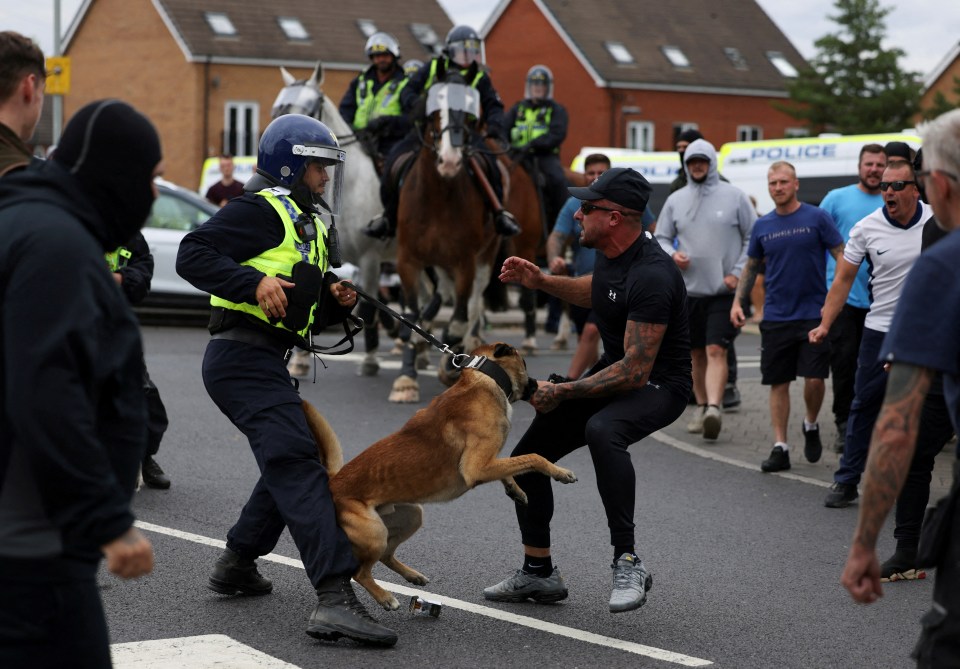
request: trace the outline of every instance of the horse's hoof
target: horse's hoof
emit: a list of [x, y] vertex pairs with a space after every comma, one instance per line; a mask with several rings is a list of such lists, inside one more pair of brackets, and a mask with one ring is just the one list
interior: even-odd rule
[[370, 361], [364, 360], [359, 367], [358, 375], [368, 377], [377, 376], [380, 368], [379, 363], [375, 360]]
[[404, 346], [404, 342], [399, 338], [394, 340], [394, 345], [389, 354], [392, 355], [402, 355]]
[[414, 379], [405, 375], [397, 378], [394, 383], [390, 394], [388, 400], [394, 403], [416, 403], [420, 401], [419, 383]]

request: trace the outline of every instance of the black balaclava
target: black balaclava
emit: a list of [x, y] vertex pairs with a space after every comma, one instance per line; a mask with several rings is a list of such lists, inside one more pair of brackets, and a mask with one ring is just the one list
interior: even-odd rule
[[[677, 137], [676, 142], [682, 141], [686, 141], [688, 144], [698, 139], [704, 139], [703, 135], [696, 129], [690, 128], [680, 133]], [[679, 155], [681, 164], [681, 171], [683, 171], [684, 161], [684, 153], [679, 151]]]
[[162, 158], [160, 140], [155, 128], [146, 117], [124, 102], [109, 99], [92, 102], [80, 109], [67, 124], [52, 159], [73, 176], [86, 194], [105, 225], [103, 242], [105, 250], [111, 250], [126, 242], [145, 224], [154, 200], [152, 183], [154, 170]]

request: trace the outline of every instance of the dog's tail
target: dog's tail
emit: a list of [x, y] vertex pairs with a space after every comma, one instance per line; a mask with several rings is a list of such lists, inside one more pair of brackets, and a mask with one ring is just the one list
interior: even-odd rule
[[319, 411], [307, 401], [302, 401], [302, 407], [309, 428], [317, 445], [320, 459], [331, 477], [343, 467], [343, 452], [338, 438], [333, 429]]

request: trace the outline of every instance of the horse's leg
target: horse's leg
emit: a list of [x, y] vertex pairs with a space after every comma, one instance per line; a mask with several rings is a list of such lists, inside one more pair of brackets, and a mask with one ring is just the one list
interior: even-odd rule
[[[455, 288], [455, 300], [453, 312], [443, 334], [443, 342], [453, 350], [464, 351], [463, 341], [468, 331], [469, 324], [468, 320], [469, 304], [476, 274], [476, 266], [466, 262], [456, 269], [453, 277]], [[452, 357], [448, 355], [443, 358], [438, 366], [438, 379], [447, 386], [451, 386], [459, 376], [460, 370], [452, 366]]]
[[491, 272], [491, 267], [486, 264], [478, 265], [469, 302], [468, 317], [468, 338], [464, 342], [464, 347], [466, 351], [472, 350], [483, 343], [480, 333], [480, 329], [484, 308], [483, 293], [490, 280]]
[[[376, 376], [379, 370], [379, 362], [376, 355], [379, 344], [379, 335], [377, 317], [377, 311], [373, 304], [363, 300], [357, 314], [364, 319], [366, 326], [364, 330], [365, 355], [360, 364], [359, 373], [363, 376]], [[360, 274], [361, 288], [375, 298], [379, 292], [380, 260], [379, 255], [372, 247], [364, 253], [360, 260]]]
[[525, 355], [534, 355], [536, 348], [536, 290], [525, 287], [520, 287], [519, 305], [522, 311], [524, 318], [525, 337], [521, 345], [522, 351]]
[[[394, 382], [388, 401], [399, 403], [414, 403], [420, 401], [419, 385], [417, 380], [416, 347], [411, 340], [412, 330], [406, 325], [400, 327], [400, 338], [403, 343], [403, 349], [400, 374]], [[422, 270], [414, 261], [409, 261], [401, 255], [398, 257], [397, 268], [401, 281], [405, 304], [404, 318], [411, 322], [416, 323], [419, 319], [419, 277]]]

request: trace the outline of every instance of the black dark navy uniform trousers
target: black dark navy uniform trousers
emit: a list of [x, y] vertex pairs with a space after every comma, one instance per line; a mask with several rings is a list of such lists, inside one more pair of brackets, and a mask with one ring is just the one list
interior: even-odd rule
[[299, 394], [293, 385], [284, 361], [285, 347], [258, 346], [230, 340], [214, 339], [209, 342], [203, 361], [203, 380], [208, 393], [220, 409], [248, 439], [261, 474], [237, 522], [227, 534], [227, 547], [243, 557], [256, 558], [270, 553], [276, 545], [284, 527], [289, 529], [314, 588], [326, 577], [352, 575], [358, 566], [345, 533], [338, 527], [326, 469], [320, 462], [316, 445], [306, 423]]

